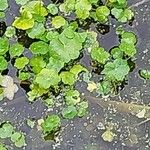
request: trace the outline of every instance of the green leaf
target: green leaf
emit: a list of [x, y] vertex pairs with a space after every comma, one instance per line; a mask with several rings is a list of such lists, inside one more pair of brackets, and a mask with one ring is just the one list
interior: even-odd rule
[[21, 11], [21, 16], [16, 18], [12, 25], [17, 28], [19, 29], [26, 30], [32, 28], [34, 25], [34, 20], [32, 15], [31, 12], [24, 10]]
[[77, 107], [78, 113], [77, 115], [80, 117], [82, 117], [86, 115], [87, 114], [88, 106], [88, 102], [82, 101], [84, 102], [80, 102]]
[[4, 19], [5, 17], [5, 12], [1, 12], [0, 10], [0, 19]]
[[96, 15], [98, 19], [100, 22], [105, 23], [108, 19], [108, 15], [109, 17], [110, 12], [109, 8], [106, 6], [99, 6], [96, 10]]
[[0, 0], [0, 11], [4, 11], [8, 6], [8, 4], [7, 0]]
[[136, 44], [137, 40], [136, 35], [132, 32], [124, 32], [121, 36], [121, 42], [125, 42], [129, 44]]
[[104, 71], [103, 69], [102, 74], [106, 74], [105, 75], [108, 80], [115, 81], [115, 82], [118, 81], [123, 81], [128, 73], [129, 73], [130, 68], [129, 67], [126, 60], [121, 59], [117, 59], [112, 62], [108, 62], [104, 67]]
[[4, 99], [4, 90], [2, 86], [0, 89], [0, 101]]
[[121, 58], [123, 58], [123, 52], [119, 49], [121, 48], [116, 47], [112, 49], [111, 48], [111, 53], [114, 59]]
[[48, 98], [44, 100], [44, 104], [49, 108], [53, 106], [54, 106], [54, 102], [53, 98]]
[[75, 5], [75, 6], [76, 11], [75, 12], [78, 18], [85, 19], [90, 16], [88, 15], [90, 14], [89, 11], [90, 11], [92, 7], [89, 1], [87, 0], [79, 0], [81, 1], [77, 1]]
[[44, 34], [45, 30], [44, 24], [42, 23], [38, 23], [36, 21], [32, 29], [28, 29], [27, 32], [29, 37], [32, 38], [38, 38]]
[[111, 91], [112, 89], [112, 85], [110, 81], [105, 80], [97, 84], [97, 88], [96, 92], [104, 96], [104, 95], [108, 95]]
[[63, 83], [65, 84], [72, 85], [75, 83], [76, 79], [75, 75], [72, 73], [68, 71], [65, 71], [60, 73], [60, 78], [61, 78]]
[[19, 71], [19, 79], [22, 81], [29, 80], [30, 76], [31, 77], [30, 73], [27, 72]]
[[67, 12], [72, 11], [75, 9], [76, 0], [65, 0], [63, 4], [60, 5], [60, 10], [67, 13]]
[[41, 0], [39, 1], [34, 1], [36, 0], [28, 2], [25, 6], [21, 7], [21, 9], [25, 9], [27, 11], [31, 12], [31, 14], [36, 15], [43, 16], [43, 17], [48, 15], [48, 12], [44, 5], [44, 4]]
[[9, 40], [6, 38], [0, 38], [0, 55], [3, 55], [8, 51], [9, 47]]
[[110, 54], [103, 49], [105, 48], [99, 47], [95, 48], [93, 48], [91, 52], [91, 55], [92, 59], [96, 60], [97, 61], [102, 64], [103, 64], [107, 63], [105, 62], [109, 60]]
[[80, 32], [80, 34], [76, 32], [74, 32], [74, 37], [72, 38], [68, 38], [68, 30], [66, 35], [66, 32], [67, 28], [56, 38], [51, 40], [50, 43], [50, 54], [52, 53], [54, 53], [52, 54], [56, 56], [56, 55], [59, 56], [60, 60], [61, 60], [65, 63], [67, 63], [71, 60], [75, 59], [79, 57], [80, 51], [82, 49], [82, 45], [86, 38], [85, 33], [84, 37]]
[[0, 138], [4, 139], [5, 138], [11, 137], [12, 134], [14, 130], [13, 126], [9, 123], [4, 123], [0, 129]]
[[150, 79], [150, 70], [140, 70], [139, 74], [140, 74], [141, 77], [147, 80], [148, 79]]
[[0, 150], [9, 150], [5, 147], [6, 146], [0, 143]]
[[31, 84], [30, 86], [31, 92], [30, 90], [27, 94], [29, 98], [27, 99], [31, 102], [32, 102], [37, 98], [38, 98], [44, 94], [45, 94], [49, 91], [43, 88], [39, 87], [39, 85], [35, 84]]
[[10, 38], [14, 36], [15, 36], [16, 32], [15, 28], [11, 26], [7, 27], [5, 34], [6, 37]]
[[58, 72], [62, 69], [64, 65], [64, 60], [63, 62], [59, 56], [57, 57], [58, 56], [54, 57], [50, 57], [49, 60], [49, 61], [46, 67], [46, 68], [50, 69], [54, 69], [57, 73]]
[[90, 0], [88, 1], [92, 4], [96, 4], [99, 0]]
[[59, 83], [60, 79], [60, 77], [59, 77], [57, 72], [51, 69], [48, 69], [44, 68], [44, 70], [43, 68], [39, 74], [37, 74], [35, 81], [41, 88], [47, 89], [51, 86], [55, 86]]
[[62, 116], [66, 119], [73, 119], [77, 114], [78, 113], [76, 107], [74, 106], [69, 106], [65, 108], [62, 110]]
[[90, 14], [88, 10], [81, 9], [77, 9], [76, 12], [75, 12], [78, 17], [79, 18], [84, 19], [88, 18]]
[[123, 9], [119, 9], [114, 7], [115, 8], [111, 9], [111, 13], [114, 17], [115, 16], [116, 19], [119, 19], [123, 12]]
[[28, 66], [29, 60], [27, 57], [20, 57], [22, 58], [17, 58], [15, 61], [15, 62], [14, 66], [18, 69], [23, 69], [27, 64]]
[[135, 14], [131, 11], [133, 10], [127, 9], [115, 8], [115, 7], [111, 10], [111, 14], [115, 16], [116, 19], [118, 19], [118, 21], [123, 22], [123, 23], [128, 21], [132, 19], [134, 15]]
[[18, 5], [24, 5], [28, 2], [30, 1], [28, 0], [15, 0]]
[[15, 132], [15, 133], [11, 135], [11, 140], [15, 145], [15, 146], [20, 148], [26, 145], [25, 141], [25, 137], [22, 133], [18, 132]]
[[55, 27], [57, 29], [63, 26], [65, 26], [66, 22], [66, 20], [61, 16], [57, 16], [53, 18], [52, 17], [52, 22], [51, 22], [53, 27]]
[[23, 134], [20, 139], [16, 142], [14, 143], [16, 147], [20, 148], [26, 146], [25, 140], [25, 136]]
[[35, 56], [30, 59], [30, 65], [32, 66], [32, 70], [35, 71], [33, 72], [37, 74], [38, 73], [46, 66], [46, 62], [44, 61], [42, 56]]
[[46, 54], [49, 50], [49, 45], [46, 43], [42, 41], [37, 41], [39, 42], [35, 42], [31, 44], [29, 49], [30, 49], [33, 54]]
[[44, 123], [41, 124], [42, 130], [43, 128], [44, 133], [48, 133], [55, 132], [59, 129], [61, 125], [61, 121], [58, 115], [50, 115], [52, 116], [48, 116], [45, 120], [44, 118]]
[[127, 0], [109, 0], [108, 6], [109, 5], [112, 7], [121, 8], [125, 8], [127, 5]]
[[80, 102], [80, 93], [76, 90], [70, 90], [66, 92], [65, 95], [65, 101], [67, 105], [75, 105]]
[[8, 64], [6, 60], [3, 56], [0, 56], [0, 71], [2, 71], [6, 69], [7, 69]]
[[79, 73], [83, 72], [87, 72], [87, 69], [82, 66], [78, 64], [76, 65], [74, 65], [70, 70], [70, 72], [74, 74], [76, 77], [77, 78]]
[[27, 124], [30, 128], [34, 128], [35, 124], [35, 120], [34, 122], [33, 119], [27, 119], [26, 122]]
[[20, 43], [16, 43], [12, 45], [10, 45], [9, 52], [11, 57], [14, 57], [19, 56], [23, 53], [24, 49], [23, 45], [19, 44]]
[[58, 9], [56, 5], [54, 4], [49, 4], [47, 7], [49, 11], [50, 14], [54, 15], [58, 14]]
[[20, 139], [22, 135], [21, 134], [20, 132], [16, 132], [12, 134], [11, 137], [11, 141], [15, 143], [16, 142]]
[[132, 45], [131, 43], [129, 44], [126, 42], [122, 42], [119, 46], [120, 50], [122, 51], [127, 55], [131, 57], [133, 57], [136, 53], [137, 51], [135, 46], [132, 42]]
[[57, 31], [51, 31], [47, 32], [46, 38], [51, 41], [53, 39], [57, 39], [59, 34]]
[[127, 9], [125, 9], [123, 13], [123, 16], [118, 19], [118, 21], [123, 22], [127, 22], [123, 19], [126, 18], [127, 21], [131, 20], [133, 18], [134, 14], [132, 11], [133, 10]]

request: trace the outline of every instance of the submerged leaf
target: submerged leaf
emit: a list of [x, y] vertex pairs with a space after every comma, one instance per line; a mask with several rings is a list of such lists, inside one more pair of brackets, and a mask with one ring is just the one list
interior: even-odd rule
[[71, 105], [72, 106], [69, 106], [63, 109], [62, 112], [62, 116], [67, 119], [73, 119], [77, 114], [78, 113], [76, 107]]
[[65, 101], [67, 105], [75, 105], [80, 102], [80, 93], [76, 90], [70, 90], [66, 92], [65, 95]]
[[140, 72], [139, 73], [142, 78], [146, 79], [150, 79], [150, 70], [140, 70]]

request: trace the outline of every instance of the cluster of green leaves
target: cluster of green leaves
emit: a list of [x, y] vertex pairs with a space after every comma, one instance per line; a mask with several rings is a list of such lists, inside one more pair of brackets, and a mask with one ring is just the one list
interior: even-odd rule
[[111, 12], [112, 15], [120, 22], [124, 23], [130, 20], [134, 17], [134, 15], [133, 11], [129, 8], [127, 6], [127, 0], [108, 0], [106, 3], [106, 5], [110, 8]]
[[[0, 138], [3, 139], [10, 138], [13, 143], [14, 143], [16, 147], [20, 148], [25, 146], [26, 145], [25, 141], [25, 137], [23, 133], [21, 132], [15, 131], [15, 128], [8, 122], [4, 122], [6, 123], [2, 123], [0, 129]], [[1, 149], [3, 150], [5, 148]]]
[[88, 104], [89, 103], [85, 101], [81, 101], [80, 94], [77, 90], [67, 90], [65, 93], [65, 102], [66, 106], [62, 111], [62, 116], [67, 119], [72, 119], [76, 116], [82, 117], [87, 114]]
[[35, 21], [39, 21], [44, 19], [44, 16], [47, 16], [48, 12], [44, 5], [42, 1], [17, 1], [17, 3], [22, 4], [26, 4], [24, 5], [20, 8], [20, 14], [21, 14], [19, 18], [18, 16], [15, 20], [12, 25], [17, 28], [20, 29], [25, 30], [29, 29], [33, 27], [35, 23]]
[[[27, 94], [31, 103], [38, 98], [43, 98], [45, 104], [49, 107], [53, 106], [55, 102], [55, 93], [59, 92], [64, 95], [64, 106], [61, 113], [62, 117], [68, 119], [73, 119], [75, 116], [82, 117], [87, 114], [88, 103], [80, 98], [80, 94], [74, 87], [79, 78], [79, 74], [82, 72], [88, 73], [87, 69], [81, 65], [78, 59], [81, 53], [86, 49], [90, 52], [92, 60], [97, 64], [103, 68], [101, 72], [102, 79], [94, 88], [97, 86], [97, 92], [103, 95], [109, 94], [113, 91], [116, 91], [117, 87], [125, 80], [130, 70], [127, 59], [135, 57], [136, 51], [136, 42], [137, 42], [135, 34], [131, 32], [122, 31], [118, 33], [120, 38], [120, 44], [109, 52], [99, 46], [96, 33], [92, 31], [86, 31], [78, 26], [78, 22], [86, 22], [86, 18], [93, 18], [96, 22], [105, 23], [109, 21], [109, 17], [112, 15], [119, 21], [124, 23], [132, 19], [134, 14], [127, 6], [127, 0], [109, 0], [103, 5], [99, 6], [99, 0], [66, 0], [60, 4], [55, 4], [51, 3], [46, 7], [41, 0], [36, 0], [32, 1], [28, 0], [16, 0], [16, 4], [21, 5], [20, 12], [20, 16], [16, 18], [12, 25], [8, 27], [3, 37], [0, 38], [0, 72], [2, 72], [8, 67], [8, 63], [6, 59], [8, 54], [10, 55], [10, 59], [14, 59], [14, 66], [18, 72], [18, 77], [21, 83], [30, 84], [30, 90]], [[9, 44], [9, 38], [13, 38], [16, 33], [16, 28], [25, 31], [29, 38], [36, 39], [29, 47], [29, 50], [32, 54], [31, 59], [24, 55], [24, 46], [18, 43]], [[2, 125], [2, 132], [0, 132], [0, 137], [3, 138], [10, 137], [12, 142], [18, 147], [21, 147], [25, 145], [25, 139], [23, 134], [19, 132], [15, 132], [13, 127], [8, 123]], [[57, 115], [49, 115], [41, 125], [43, 131], [45, 135], [57, 132], [61, 125], [61, 118]], [[8, 7], [7, 0], [2, 0], [0, 3], [0, 11], [4, 10]], [[16, 89], [14, 84], [11, 84], [11, 96], [7, 95], [11, 100]], [[147, 79], [149, 78], [149, 72], [145, 71], [140, 71], [141, 76]], [[75, 13], [75, 19], [72, 20], [68, 19], [72, 13]], [[50, 15], [50, 26], [45, 26], [48, 21]], [[10, 91], [10, 87], [7, 91], [8, 86], [7, 84], [6, 92]], [[0, 90], [0, 96], [4, 93]], [[88, 83], [91, 80], [87, 77]]]
[[123, 31], [119, 33], [120, 38], [120, 42], [119, 46], [111, 49], [110, 53], [106, 51], [102, 48], [100, 47], [96, 47], [91, 50], [91, 55], [92, 59], [101, 64], [104, 68], [101, 73], [102, 74], [104, 75], [103, 80], [98, 83], [98, 90], [97, 88], [98, 93], [103, 94], [101, 95], [106, 95], [110, 93], [112, 91], [116, 92], [117, 87], [124, 81], [130, 70], [130, 67], [127, 61], [127, 59], [134, 57], [134, 56], [136, 53], [136, 45], [137, 39], [134, 33], [132, 32]]
[[[47, 93], [49, 88], [57, 88], [60, 82], [65, 83], [63, 84], [72, 86], [76, 81], [78, 77], [78, 74], [83, 71], [87, 71], [85, 68], [80, 65], [75, 65], [71, 67], [68, 71], [60, 71], [64, 66], [66, 64], [73, 60], [78, 58], [83, 47], [83, 43], [85, 42], [87, 36], [86, 32], [79, 33], [74, 31], [71, 27], [66, 27], [60, 35], [57, 31], [50, 31], [46, 32], [46, 34], [47, 42], [43, 41], [33, 42], [30, 46], [29, 48], [33, 55], [33, 56], [30, 60], [30, 61], [25, 57], [17, 58], [15, 64], [18, 70], [22, 69], [21, 70], [20, 78], [28, 80], [31, 75], [33, 80], [32, 83], [34, 83], [30, 86], [31, 90], [28, 94], [30, 102], [31, 101], [32, 101], [36, 98], [41, 96], [46, 93]], [[29, 75], [26, 69], [29, 68], [31, 73]], [[35, 36], [35, 32], [33, 32], [34, 34], [34, 38]], [[27, 65], [28, 67], [25, 66]]]
[[[7, 63], [6, 57], [7, 51], [10, 54], [11, 58], [15, 58], [22, 55], [23, 51], [24, 51], [24, 47], [20, 44], [18, 42], [11, 45], [9, 44], [9, 40], [8, 38], [4, 36], [5, 37], [1, 37], [0, 40], [0, 72], [1, 72], [7, 69], [8, 65], [8, 61]], [[22, 61], [23, 59], [24, 61], [28, 58], [22, 57], [22, 59], [20, 58], [19, 57], [17, 61], [16, 59], [15, 65], [16, 63], [16, 67], [24, 67], [20, 65], [23, 65], [24, 65]], [[20, 63], [21, 61], [21, 64]]]
[[98, 21], [102, 23], [106, 23], [110, 14], [114, 16], [119, 22], [126, 22], [130, 20], [134, 17], [134, 14], [132, 10], [127, 7], [127, 0], [108, 0], [104, 5], [100, 6], [98, 4], [98, 0], [65, 0], [64, 3], [60, 5], [60, 10], [66, 13], [74, 11], [77, 17], [78, 18], [83, 20], [88, 18], [91, 17], [96, 21]]
[[52, 133], [54, 133], [59, 130], [59, 129], [61, 126], [61, 120], [59, 116], [57, 115], [51, 115], [47, 116], [47, 118], [45, 118], [43, 123], [41, 125], [43, 131], [45, 135]]

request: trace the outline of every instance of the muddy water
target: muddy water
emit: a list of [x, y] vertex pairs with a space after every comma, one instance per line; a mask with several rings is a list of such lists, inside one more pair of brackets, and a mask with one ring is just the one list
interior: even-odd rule
[[[133, 125], [137, 124], [142, 121], [132, 116], [115, 113], [114, 115], [113, 111], [104, 110], [96, 104], [90, 101], [90, 110], [89, 114], [85, 117], [81, 119], [77, 118], [71, 121], [63, 120], [62, 130], [59, 136], [58, 135], [59, 142], [56, 143], [48, 141], [44, 141], [41, 137], [41, 134], [36, 128], [32, 129], [26, 125], [26, 119], [29, 118], [39, 119], [43, 116], [48, 114], [57, 113], [57, 106], [55, 111], [47, 110], [40, 99], [33, 103], [32, 105], [28, 103], [24, 90], [20, 88], [20, 91], [16, 95], [14, 101], [4, 101], [0, 102], [0, 121], [6, 120], [10, 121], [15, 125], [18, 130], [21, 130], [26, 133], [27, 141], [27, 145], [25, 150], [48, 150], [52, 149], [61, 150], [149, 150], [150, 138], [150, 132], [149, 125], [150, 127], [150, 122], [147, 122], [135, 128]], [[143, 80], [139, 77], [138, 72], [141, 69], [150, 69], [150, 5], [150, 1], [142, 4], [135, 8], [136, 17], [134, 21], [132, 26], [128, 25], [125, 26], [126, 29], [134, 31], [138, 36], [138, 52], [136, 56], [136, 66], [133, 72], [129, 75], [129, 79], [128, 83], [118, 96], [114, 97], [115, 100], [121, 99], [140, 103], [142, 102], [148, 104], [150, 99], [150, 83]], [[106, 122], [117, 123], [118, 127], [118, 131], [117, 135], [120, 139], [116, 139], [113, 143], [107, 143], [102, 140], [101, 135], [103, 133], [102, 126]], [[118, 41], [115, 31], [114, 20], [112, 20], [110, 28], [110, 32], [104, 35], [99, 35], [99, 40], [102, 46], [108, 50], [115, 45], [117, 45]], [[10, 7], [6, 13], [6, 25], [8, 26], [13, 22], [14, 18], [18, 13], [19, 8], [16, 4], [14, 0], [9, 0]], [[86, 96], [91, 94], [86, 91], [86, 83], [78, 83], [76, 87], [79, 91], [83, 92]], [[134, 133], [138, 139], [138, 143], [134, 144], [127, 140], [129, 133], [133, 135]], [[90, 64], [89, 57], [85, 54], [81, 61], [84, 65], [90, 68]], [[138, 2], [137, 0], [133, 0], [129, 3], [134, 6], [134, 4]], [[11, 69], [9, 73], [15, 75], [15, 70]], [[10, 146], [9, 150], [20, 150], [11, 146]], [[10, 145], [8, 141], [5, 142]]]

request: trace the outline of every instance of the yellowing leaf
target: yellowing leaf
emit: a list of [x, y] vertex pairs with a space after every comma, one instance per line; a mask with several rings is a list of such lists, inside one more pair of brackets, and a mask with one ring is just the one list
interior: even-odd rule
[[115, 136], [116, 136], [112, 131], [108, 130], [106, 131], [102, 134], [102, 136], [103, 140], [108, 142], [112, 142], [113, 141]]
[[24, 10], [22, 11], [21, 12], [21, 16], [16, 18], [12, 25], [17, 28], [19, 29], [26, 30], [33, 27], [34, 25], [34, 20], [31, 13], [28, 11]]
[[96, 88], [97, 90], [97, 84], [93, 82], [89, 82], [88, 85], [87, 90], [91, 92], [93, 92]]

